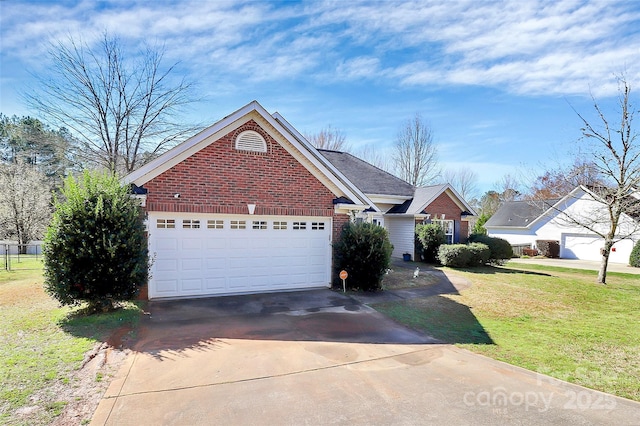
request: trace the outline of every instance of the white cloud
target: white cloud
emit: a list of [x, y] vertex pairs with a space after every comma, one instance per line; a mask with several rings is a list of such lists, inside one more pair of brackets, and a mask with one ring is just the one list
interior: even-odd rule
[[640, 49], [640, 10], [634, 2], [572, 1], [434, 1], [408, 2], [332, 2], [284, 3], [196, 1], [170, 2], [85, 2], [56, 4], [33, 2], [4, 2], [0, 21], [3, 57], [12, 56], [30, 65], [42, 63], [45, 41], [72, 35], [92, 44], [104, 29], [136, 45], [143, 41], [165, 44], [168, 58], [180, 61], [202, 77], [206, 70], [220, 78], [263, 81], [318, 78], [329, 81], [349, 81], [365, 78], [388, 85], [428, 87], [445, 85], [488, 86], [517, 94], [584, 94], [590, 89], [597, 95], [613, 95], [617, 90], [611, 75], [626, 70], [632, 83], [638, 80], [640, 71], [626, 68], [636, 65]]

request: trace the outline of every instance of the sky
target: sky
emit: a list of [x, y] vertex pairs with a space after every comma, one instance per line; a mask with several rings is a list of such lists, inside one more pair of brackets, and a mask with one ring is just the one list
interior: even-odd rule
[[532, 175], [570, 161], [580, 141], [581, 122], [576, 112], [595, 122], [594, 99], [610, 119], [616, 119], [618, 93], [617, 76], [624, 75], [632, 88], [640, 86], [640, 1], [366, 1], [107, 1], [40, 1], [0, 0], [0, 112], [7, 115], [36, 115], [22, 101], [24, 93], [38, 92], [33, 75], [46, 75], [49, 65], [47, 50], [50, 43], [71, 38], [93, 46], [105, 32], [120, 39], [127, 53], [134, 55], [145, 45], [163, 46], [165, 65], [177, 64], [173, 75], [195, 82], [198, 101], [187, 112], [185, 119], [205, 125], [212, 124], [255, 99], [271, 113], [278, 112], [303, 134], [313, 134], [329, 126], [342, 132], [354, 151], [368, 148], [389, 156], [402, 125], [418, 113], [431, 128], [442, 168], [472, 170], [478, 175], [478, 193], [497, 188], [505, 175]]

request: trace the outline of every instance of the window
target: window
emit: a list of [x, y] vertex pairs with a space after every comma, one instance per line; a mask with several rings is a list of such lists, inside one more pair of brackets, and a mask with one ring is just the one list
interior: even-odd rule
[[198, 220], [183, 220], [182, 223], [182, 227], [186, 229], [195, 229], [200, 228], [200, 221]]
[[230, 224], [230, 228], [233, 229], [246, 229], [246, 221], [242, 220], [231, 220]]
[[248, 130], [239, 134], [236, 139], [235, 146], [236, 150], [257, 152], [266, 153], [267, 151], [267, 145], [265, 139], [258, 133], [254, 131]]
[[287, 222], [285, 221], [274, 221], [273, 224], [273, 229], [276, 230], [286, 230], [287, 228]]
[[222, 220], [208, 220], [207, 223], [207, 228], [210, 229], [223, 229], [224, 227], [224, 221]]
[[323, 222], [312, 222], [312, 230], [324, 230], [325, 228], [325, 223]]
[[267, 222], [265, 221], [253, 221], [252, 228], [253, 229], [266, 230], [267, 228]]
[[306, 222], [293, 222], [293, 229], [296, 230], [302, 230], [306, 229]]
[[162, 228], [171, 229], [175, 228], [175, 220], [173, 219], [157, 219], [157, 228]]
[[439, 225], [444, 231], [446, 239], [446, 244], [453, 244], [454, 234], [454, 221], [452, 220], [433, 220], [433, 222]]

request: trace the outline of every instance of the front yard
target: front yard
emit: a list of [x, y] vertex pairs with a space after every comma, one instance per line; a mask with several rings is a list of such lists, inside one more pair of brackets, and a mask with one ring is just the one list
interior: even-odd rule
[[[488, 267], [450, 271], [472, 281], [472, 286], [459, 294], [443, 295], [379, 304], [373, 307], [398, 321], [442, 340], [490, 357], [574, 383], [623, 397], [640, 401], [640, 334], [637, 329], [640, 316], [640, 275], [609, 273], [607, 286], [595, 284], [596, 272], [510, 263], [508, 267]], [[395, 282], [394, 288], [402, 286]]]
[[[378, 304], [375, 308], [399, 321], [439, 339], [487, 356], [595, 389], [640, 401], [640, 334], [637, 329], [640, 303], [640, 276], [610, 273], [607, 286], [595, 284], [595, 272], [528, 265], [511, 264], [503, 268], [488, 267], [464, 270], [446, 270], [470, 280], [473, 285], [457, 294], [442, 295]], [[115, 330], [118, 337], [134, 329], [141, 314], [140, 306], [132, 303], [113, 313], [88, 317], [77, 315], [78, 309], [61, 308], [43, 291], [41, 269], [0, 273], [0, 424], [25, 425], [43, 425], [57, 422], [75, 424], [88, 423], [101, 394], [110, 380], [105, 376], [112, 372], [106, 358], [117, 357], [118, 351], [105, 350], [101, 345]], [[419, 278], [413, 278], [415, 266], [411, 268], [398, 267], [385, 278], [383, 284], [387, 289], [434, 286], [439, 281], [422, 264]], [[87, 354], [96, 355], [92, 361]]]
[[[112, 373], [109, 367], [118, 355], [114, 352], [100, 351], [100, 344], [113, 329], [133, 324], [139, 316], [139, 308], [132, 304], [121, 310], [110, 314], [90, 317], [77, 316], [78, 309], [62, 308], [43, 291], [41, 262], [37, 262], [34, 270], [0, 271], [0, 424], [25, 425], [40, 425], [49, 424], [64, 413], [70, 424], [88, 423], [93, 412], [92, 407], [86, 404], [87, 400], [96, 400], [95, 393], [101, 395], [107, 382], [104, 375]], [[94, 362], [84, 355], [88, 352], [96, 358]]]

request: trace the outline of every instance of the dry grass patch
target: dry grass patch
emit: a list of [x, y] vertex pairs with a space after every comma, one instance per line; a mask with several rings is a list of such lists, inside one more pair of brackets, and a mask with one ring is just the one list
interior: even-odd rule
[[[382, 283], [382, 288], [385, 290], [392, 290], [428, 286], [438, 282], [438, 277], [433, 274], [433, 272], [430, 272], [430, 268], [418, 263], [411, 262], [407, 262], [406, 265], [400, 266], [393, 265], [389, 272], [384, 277]], [[417, 266], [421, 269], [417, 278], [414, 278], [414, 273]]]

